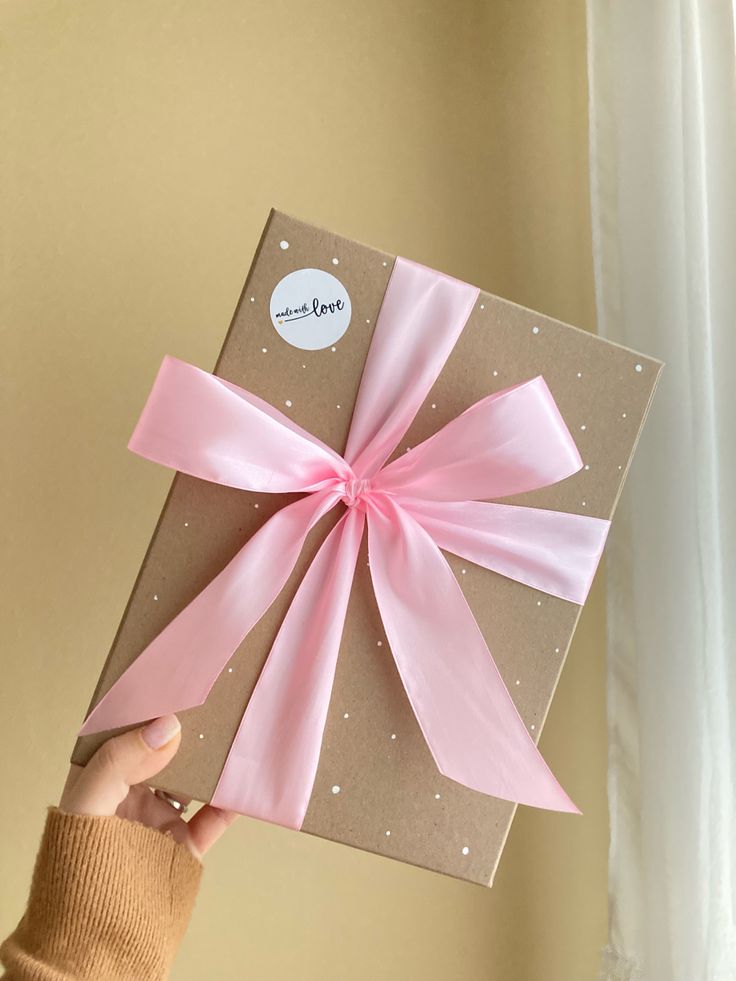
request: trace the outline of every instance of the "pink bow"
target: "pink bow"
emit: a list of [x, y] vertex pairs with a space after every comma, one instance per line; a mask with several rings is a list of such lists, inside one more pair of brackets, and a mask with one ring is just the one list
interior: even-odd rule
[[611, 522], [594, 517], [487, 502], [556, 483], [581, 469], [580, 456], [542, 375], [483, 398], [418, 446], [385, 465], [439, 375], [477, 300], [478, 289], [403, 258], [396, 258], [363, 373], [344, 457], [250, 392], [175, 358], [166, 356], [128, 447], [142, 456], [200, 478], [249, 491], [306, 494], [269, 519], [207, 587], [145, 649], [92, 710], [79, 734], [113, 729], [202, 704], [233, 653], [280, 592], [291, 573], [311, 527], [340, 501], [348, 508], [325, 540], [297, 590], [246, 708], [213, 797], [213, 804], [294, 828], [301, 827], [313, 787], [353, 575], [366, 520], [371, 575], [385, 633], [414, 712], [441, 774], [494, 797], [555, 810], [581, 813], [552, 775], [519, 715], [441, 548], [535, 588], [578, 604], [584, 604]]

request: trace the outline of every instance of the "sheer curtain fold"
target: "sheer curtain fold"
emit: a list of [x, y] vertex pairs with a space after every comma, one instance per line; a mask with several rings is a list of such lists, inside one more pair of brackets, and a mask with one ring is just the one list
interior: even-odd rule
[[734, 890], [736, 883], [736, 648], [736, 66], [732, 0], [587, 0], [591, 197], [599, 333], [667, 362], [607, 545], [610, 859], [610, 936], [600, 977], [606, 981], [733, 981], [736, 977]]

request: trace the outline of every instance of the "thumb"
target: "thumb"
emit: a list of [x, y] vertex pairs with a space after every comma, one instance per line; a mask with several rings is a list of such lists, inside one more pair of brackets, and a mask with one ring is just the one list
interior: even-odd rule
[[99, 748], [79, 774], [75, 782], [64, 791], [59, 807], [69, 813], [92, 815], [112, 815], [127, 796], [131, 786], [146, 780], [162, 770], [170, 761], [178, 750], [181, 738], [181, 727], [176, 715], [167, 715], [156, 719], [144, 726], [109, 739]]

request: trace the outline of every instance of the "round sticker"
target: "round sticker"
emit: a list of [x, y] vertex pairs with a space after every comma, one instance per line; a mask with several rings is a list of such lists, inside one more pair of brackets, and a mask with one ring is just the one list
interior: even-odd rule
[[306, 350], [318, 350], [331, 346], [344, 335], [349, 325], [351, 317], [351, 303], [346, 289], [336, 277], [320, 269], [306, 268], [291, 272], [279, 282], [273, 291], [270, 302], [270, 314], [275, 329], [285, 341], [295, 347]]

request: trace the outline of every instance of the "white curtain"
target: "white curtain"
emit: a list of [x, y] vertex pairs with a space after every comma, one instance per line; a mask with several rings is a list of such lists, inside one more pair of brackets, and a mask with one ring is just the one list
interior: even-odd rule
[[607, 543], [610, 853], [610, 936], [601, 977], [612, 981], [736, 981], [735, 889], [736, 885], [736, 349], [736, 112], [734, 11], [731, 0], [587, 0], [591, 193], [599, 333], [667, 362]]

